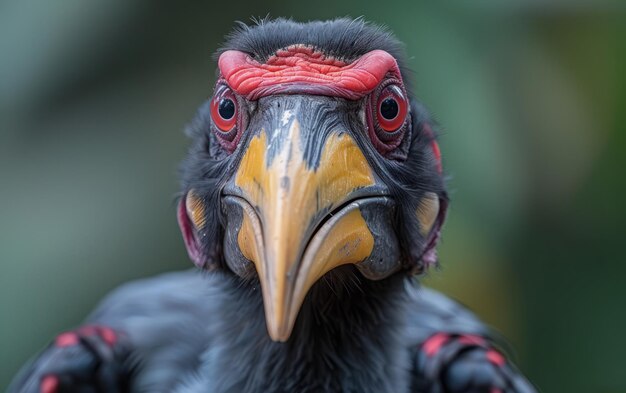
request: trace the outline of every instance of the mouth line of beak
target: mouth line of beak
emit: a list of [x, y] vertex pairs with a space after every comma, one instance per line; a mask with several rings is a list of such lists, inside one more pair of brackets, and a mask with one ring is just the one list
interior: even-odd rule
[[[306, 239], [300, 248], [296, 262], [289, 273], [290, 276], [295, 277], [299, 277], [305, 256], [306, 251], [310, 248], [311, 243], [316, 239], [321, 232], [329, 232], [334, 224], [329, 225], [329, 222], [333, 221], [333, 217], [339, 217], [344, 213], [351, 211], [354, 207], [353, 205], [370, 200], [375, 200], [383, 198], [389, 198], [390, 196], [386, 194], [362, 194], [348, 199], [323, 216], [315, 225], [312, 230], [306, 235]], [[292, 296], [286, 299], [285, 307], [288, 310], [292, 309], [295, 300]]]
[[[340, 213], [354, 202], [359, 202], [371, 199], [384, 198], [393, 198], [387, 193], [374, 190], [361, 193], [355, 191], [355, 195], [347, 199], [320, 218], [312, 228], [314, 229], [306, 233], [307, 241], [303, 246], [303, 250], [307, 248], [311, 239], [314, 238], [321, 228], [334, 216]], [[254, 212], [255, 216], [261, 221], [258, 209], [241, 194], [241, 193], [230, 191], [222, 193], [222, 199], [231, 198], [243, 203], [250, 209], [249, 212]]]
[[[341, 214], [345, 210], [347, 210], [353, 203], [366, 201], [372, 199], [376, 199], [385, 197], [390, 198], [390, 196], [386, 194], [375, 194], [363, 194], [352, 197], [344, 201], [322, 217], [315, 225], [310, 233], [308, 233], [306, 243], [303, 244], [302, 251], [300, 256], [300, 260], [303, 255], [303, 251], [307, 249], [310, 243], [327, 223], [335, 216]], [[300, 267], [299, 266], [296, 266], [296, 270]]]
[[[389, 194], [374, 190], [373, 192], [358, 193], [354, 196], [346, 200], [327, 213], [321, 218], [317, 220], [317, 223], [313, 226], [313, 230], [306, 233], [306, 243], [302, 244], [302, 248], [299, 254], [299, 259], [301, 259], [305, 250], [306, 250], [310, 243], [327, 223], [330, 220], [335, 216], [342, 213], [345, 210], [353, 203], [366, 201], [371, 199], [388, 198], [392, 198]], [[262, 222], [258, 209], [242, 195], [235, 192], [226, 192], [222, 194], [222, 198], [226, 199], [230, 198], [238, 201], [243, 208], [249, 213], [253, 213], [258, 222]], [[262, 229], [262, 225], [260, 235], [263, 236]], [[297, 271], [299, 266], [295, 266]]]

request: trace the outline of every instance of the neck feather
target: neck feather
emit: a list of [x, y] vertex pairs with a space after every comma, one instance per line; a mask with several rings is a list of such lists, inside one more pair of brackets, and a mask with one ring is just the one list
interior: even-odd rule
[[221, 288], [221, 300], [216, 307], [215, 319], [210, 325], [214, 339], [204, 357], [207, 380], [215, 391], [263, 391], [268, 392], [291, 391], [399, 391], [406, 390], [402, 384], [407, 354], [402, 344], [403, 318], [406, 301], [403, 276], [396, 275], [380, 281], [371, 281], [363, 278], [353, 266], [346, 266], [334, 270], [325, 276], [311, 289], [301, 309], [292, 334], [286, 343], [271, 342], [266, 330], [261, 295], [258, 285], [231, 281], [227, 288]]

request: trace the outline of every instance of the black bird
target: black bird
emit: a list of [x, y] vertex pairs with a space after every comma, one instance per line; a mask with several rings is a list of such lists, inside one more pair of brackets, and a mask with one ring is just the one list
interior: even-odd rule
[[199, 269], [169, 274], [124, 285], [106, 298], [81, 327], [61, 334], [16, 376], [9, 392], [404, 392], [531, 392], [535, 391], [494, 343], [491, 331], [466, 310], [439, 293], [420, 287], [415, 277], [437, 262], [435, 250], [448, 203], [435, 127], [427, 111], [412, 93], [401, 43], [386, 30], [358, 19], [300, 23], [278, 18], [248, 26], [241, 23], [218, 53], [218, 77], [212, 97], [200, 108], [188, 131], [193, 143], [182, 166], [182, 191], [177, 214], [188, 253]]

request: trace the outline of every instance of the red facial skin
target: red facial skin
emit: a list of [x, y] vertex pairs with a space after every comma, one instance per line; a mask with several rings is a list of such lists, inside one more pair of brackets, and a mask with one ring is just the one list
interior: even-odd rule
[[390, 54], [382, 50], [375, 50], [367, 53], [349, 64], [327, 56], [309, 47], [298, 45], [294, 45], [277, 52], [264, 63], [260, 63], [243, 52], [230, 50], [221, 54], [218, 63], [221, 74], [228, 85], [238, 94], [250, 100], [255, 100], [268, 95], [280, 93], [312, 93], [320, 95], [334, 96], [354, 100], [361, 98], [370, 93], [389, 75], [401, 80], [400, 71], [396, 61]]
[[[403, 89], [402, 77], [396, 60], [384, 50], [374, 50], [365, 54], [356, 60], [350, 63], [328, 56], [308, 46], [300, 45], [292, 45], [277, 52], [264, 63], [259, 62], [244, 52], [232, 50], [223, 52], [220, 56], [218, 62], [222, 82], [228, 85], [234, 93], [249, 100], [255, 100], [273, 94], [295, 94], [299, 93], [332, 96], [353, 100], [357, 100], [370, 94], [384, 81], [391, 79], [395, 80], [402, 91], [403, 97], [398, 98], [400, 112], [394, 121], [388, 122], [370, 112], [379, 111], [379, 104], [369, 110], [369, 122], [376, 116], [378, 126], [391, 133], [401, 128], [408, 113], [408, 99]], [[388, 141], [383, 141], [373, 135], [374, 131], [370, 125], [370, 137], [377, 148], [383, 154], [390, 152], [400, 144], [403, 135]], [[431, 146], [438, 170], [442, 172], [439, 147], [430, 128], [426, 126], [425, 132], [434, 137]], [[233, 143], [229, 143], [227, 150], [234, 151]]]

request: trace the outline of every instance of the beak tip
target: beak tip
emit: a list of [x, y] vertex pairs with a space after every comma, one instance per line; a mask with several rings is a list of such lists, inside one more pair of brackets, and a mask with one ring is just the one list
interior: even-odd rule
[[286, 326], [272, 327], [268, 326], [268, 333], [272, 341], [277, 342], [287, 342], [291, 334], [291, 329], [290, 329]]

